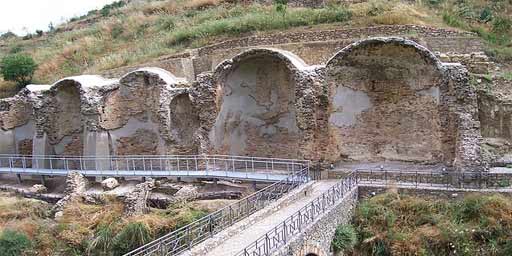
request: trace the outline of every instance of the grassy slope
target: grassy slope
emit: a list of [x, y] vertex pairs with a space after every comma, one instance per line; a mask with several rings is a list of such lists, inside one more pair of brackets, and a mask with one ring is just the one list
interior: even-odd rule
[[512, 203], [509, 197], [498, 195], [490, 195], [478, 194], [467, 196], [463, 200], [431, 199], [423, 197], [405, 196], [394, 193], [387, 193], [364, 201], [356, 208], [355, 225], [359, 235], [359, 243], [350, 255], [469, 255], [512, 255]]
[[[321, 9], [293, 8], [289, 7], [284, 15], [271, 6], [263, 6], [256, 4], [241, 4], [225, 3], [221, 0], [167, 0], [134, 3], [118, 8], [112, 8], [107, 12], [92, 12], [88, 16], [79, 18], [61, 27], [61, 32], [57, 31], [27, 40], [18, 38], [5, 41], [0, 49], [0, 58], [12, 51], [21, 51], [31, 54], [39, 65], [34, 81], [38, 83], [51, 83], [63, 77], [84, 73], [95, 73], [99, 71], [146, 62], [163, 55], [175, 53], [191, 47], [197, 47], [232, 37], [277, 30], [330, 28], [335, 27], [358, 27], [382, 24], [418, 24], [442, 27], [446, 24], [468, 30], [478, 30], [486, 38], [493, 42], [494, 53], [498, 55], [508, 54], [509, 49], [503, 39], [498, 42], [493, 37], [491, 20], [484, 24], [477, 17], [487, 5], [483, 5], [481, 0], [465, 0], [463, 5], [457, 4], [452, 0], [430, 0], [426, 3], [408, 3], [397, 1], [371, 0], [365, 3], [346, 5], [333, 4]], [[510, 3], [505, 0], [496, 0], [498, 4], [492, 4], [490, 11], [496, 18], [510, 13]], [[0, 81], [0, 87], [10, 86], [7, 82]]]

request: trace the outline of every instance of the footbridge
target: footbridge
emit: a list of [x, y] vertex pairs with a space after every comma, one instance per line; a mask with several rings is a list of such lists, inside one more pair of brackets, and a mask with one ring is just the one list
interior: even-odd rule
[[285, 179], [290, 175], [304, 169], [308, 169], [309, 161], [301, 160], [221, 155], [193, 155], [137, 156], [96, 157], [72, 156], [34, 156], [12, 155], [0, 155], [0, 173], [7, 173], [19, 175], [65, 176], [71, 171], [76, 171], [88, 177], [171, 177], [206, 178], [229, 179], [265, 182], [276, 182]]
[[179, 255], [194, 256], [198, 255], [221, 256], [246, 256], [295, 255], [299, 256], [314, 255], [320, 256], [332, 254], [330, 246], [336, 227], [341, 224], [349, 223], [361, 192], [368, 188], [376, 190], [390, 188], [420, 190], [452, 193], [467, 192], [512, 192], [512, 175], [475, 172], [434, 172], [391, 170], [356, 170], [345, 173], [340, 180], [315, 180], [310, 178], [309, 166], [283, 179], [254, 194], [139, 248], [125, 255], [127, 256], [152, 255]]

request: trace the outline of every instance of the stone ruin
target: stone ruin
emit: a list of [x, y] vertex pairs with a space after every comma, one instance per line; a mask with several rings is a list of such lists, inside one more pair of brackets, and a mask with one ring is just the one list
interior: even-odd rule
[[[483, 165], [481, 154], [481, 135], [477, 93], [470, 87], [468, 70], [462, 64], [444, 63], [428, 49], [411, 40], [393, 37], [378, 37], [359, 41], [342, 48], [324, 64], [308, 65], [299, 57], [285, 50], [270, 48], [252, 48], [220, 63], [212, 70], [195, 75], [193, 79], [180, 78], [161, 68], [143, 68], [130, 72], [119, 79], [109, 79], [88, 75], [65, 78], [50, 86], [29, 85], [14, 97], [0, 100], [0, 154], [67, 155], [105, 157], [119, 155], [214, 154], [221, 154], [308, 159], [329, 162], [368, 162], [397, 161], [424, 164], [441, 164], [458, 169], [472, 170]], [[102, 162], [98, 161], [95, 168], [101, 168]]]

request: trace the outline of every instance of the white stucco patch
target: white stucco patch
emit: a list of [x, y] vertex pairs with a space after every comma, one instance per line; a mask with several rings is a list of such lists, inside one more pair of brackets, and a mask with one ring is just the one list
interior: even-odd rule
[[372, 107], [372, 104], [368, 95], [364, 92], [351, 89], [347, 87], [341, 86], [336, 87], [336, 92], [333, 98], [333, 105], [334, 109], [329, 119], [329, 122], [337, 127], [350, 126], [355, 124], [358, 114]]

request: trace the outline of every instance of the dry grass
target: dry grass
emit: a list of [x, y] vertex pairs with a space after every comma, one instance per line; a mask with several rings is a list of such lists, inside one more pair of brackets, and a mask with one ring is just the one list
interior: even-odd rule
[[81, 245], [83, 241], [91, 237], [94, 233], [95, 228], [102, 224], [109, 224], [117, 222], [121, 219], [123, 211], [123, 204], [118, 201], [112, 201], [107, 204], [109, 205], [92, 205], [76, 201], [70, 203], [65, 207], [62, 218], [59, 221], [60, 230], [59, 234], [59, 238], [75, 246]]
[[478, 249], [482, 250], [483, 255], [494, 255], [498, 252], [505, 253], [500, 255], [509, 255], [507, 249], [508, 234], [512, 231], [512, 203], [509, 198], [502, 195], [486, 195], [478, 194], [466, 196], [463, 200], [453, 200], [437, 199], [412, 196], [400, 196], [396, 193], [386, 193], [362, 202], [358, 207], [355, 220], [358, 231], [361, 236], [361, 241], [356, 253], [369, 254], [379, 252], [394, 255], [451, 255], [456, 251], [463, 255], [472, 255]]
[[418, 4], [412, 3], [407, 3], [395, 0], [394, 1], [372, 0], [371, 1], [350, 5], [349, 9], [353, 14], [357, 21], [357, 24], [361, 26], [386, 25], [404, 25], [409, 24], [424, 25], [433, 23], [438, 24], [442, 23], [439, 18], [435, 22], [435, 15], [428, 9]]
[[224, 2], [223, 0], [190, 0], [186, 2], [185, 7], [185, 8], [190, 9], [200, 10], [217, 6]]

